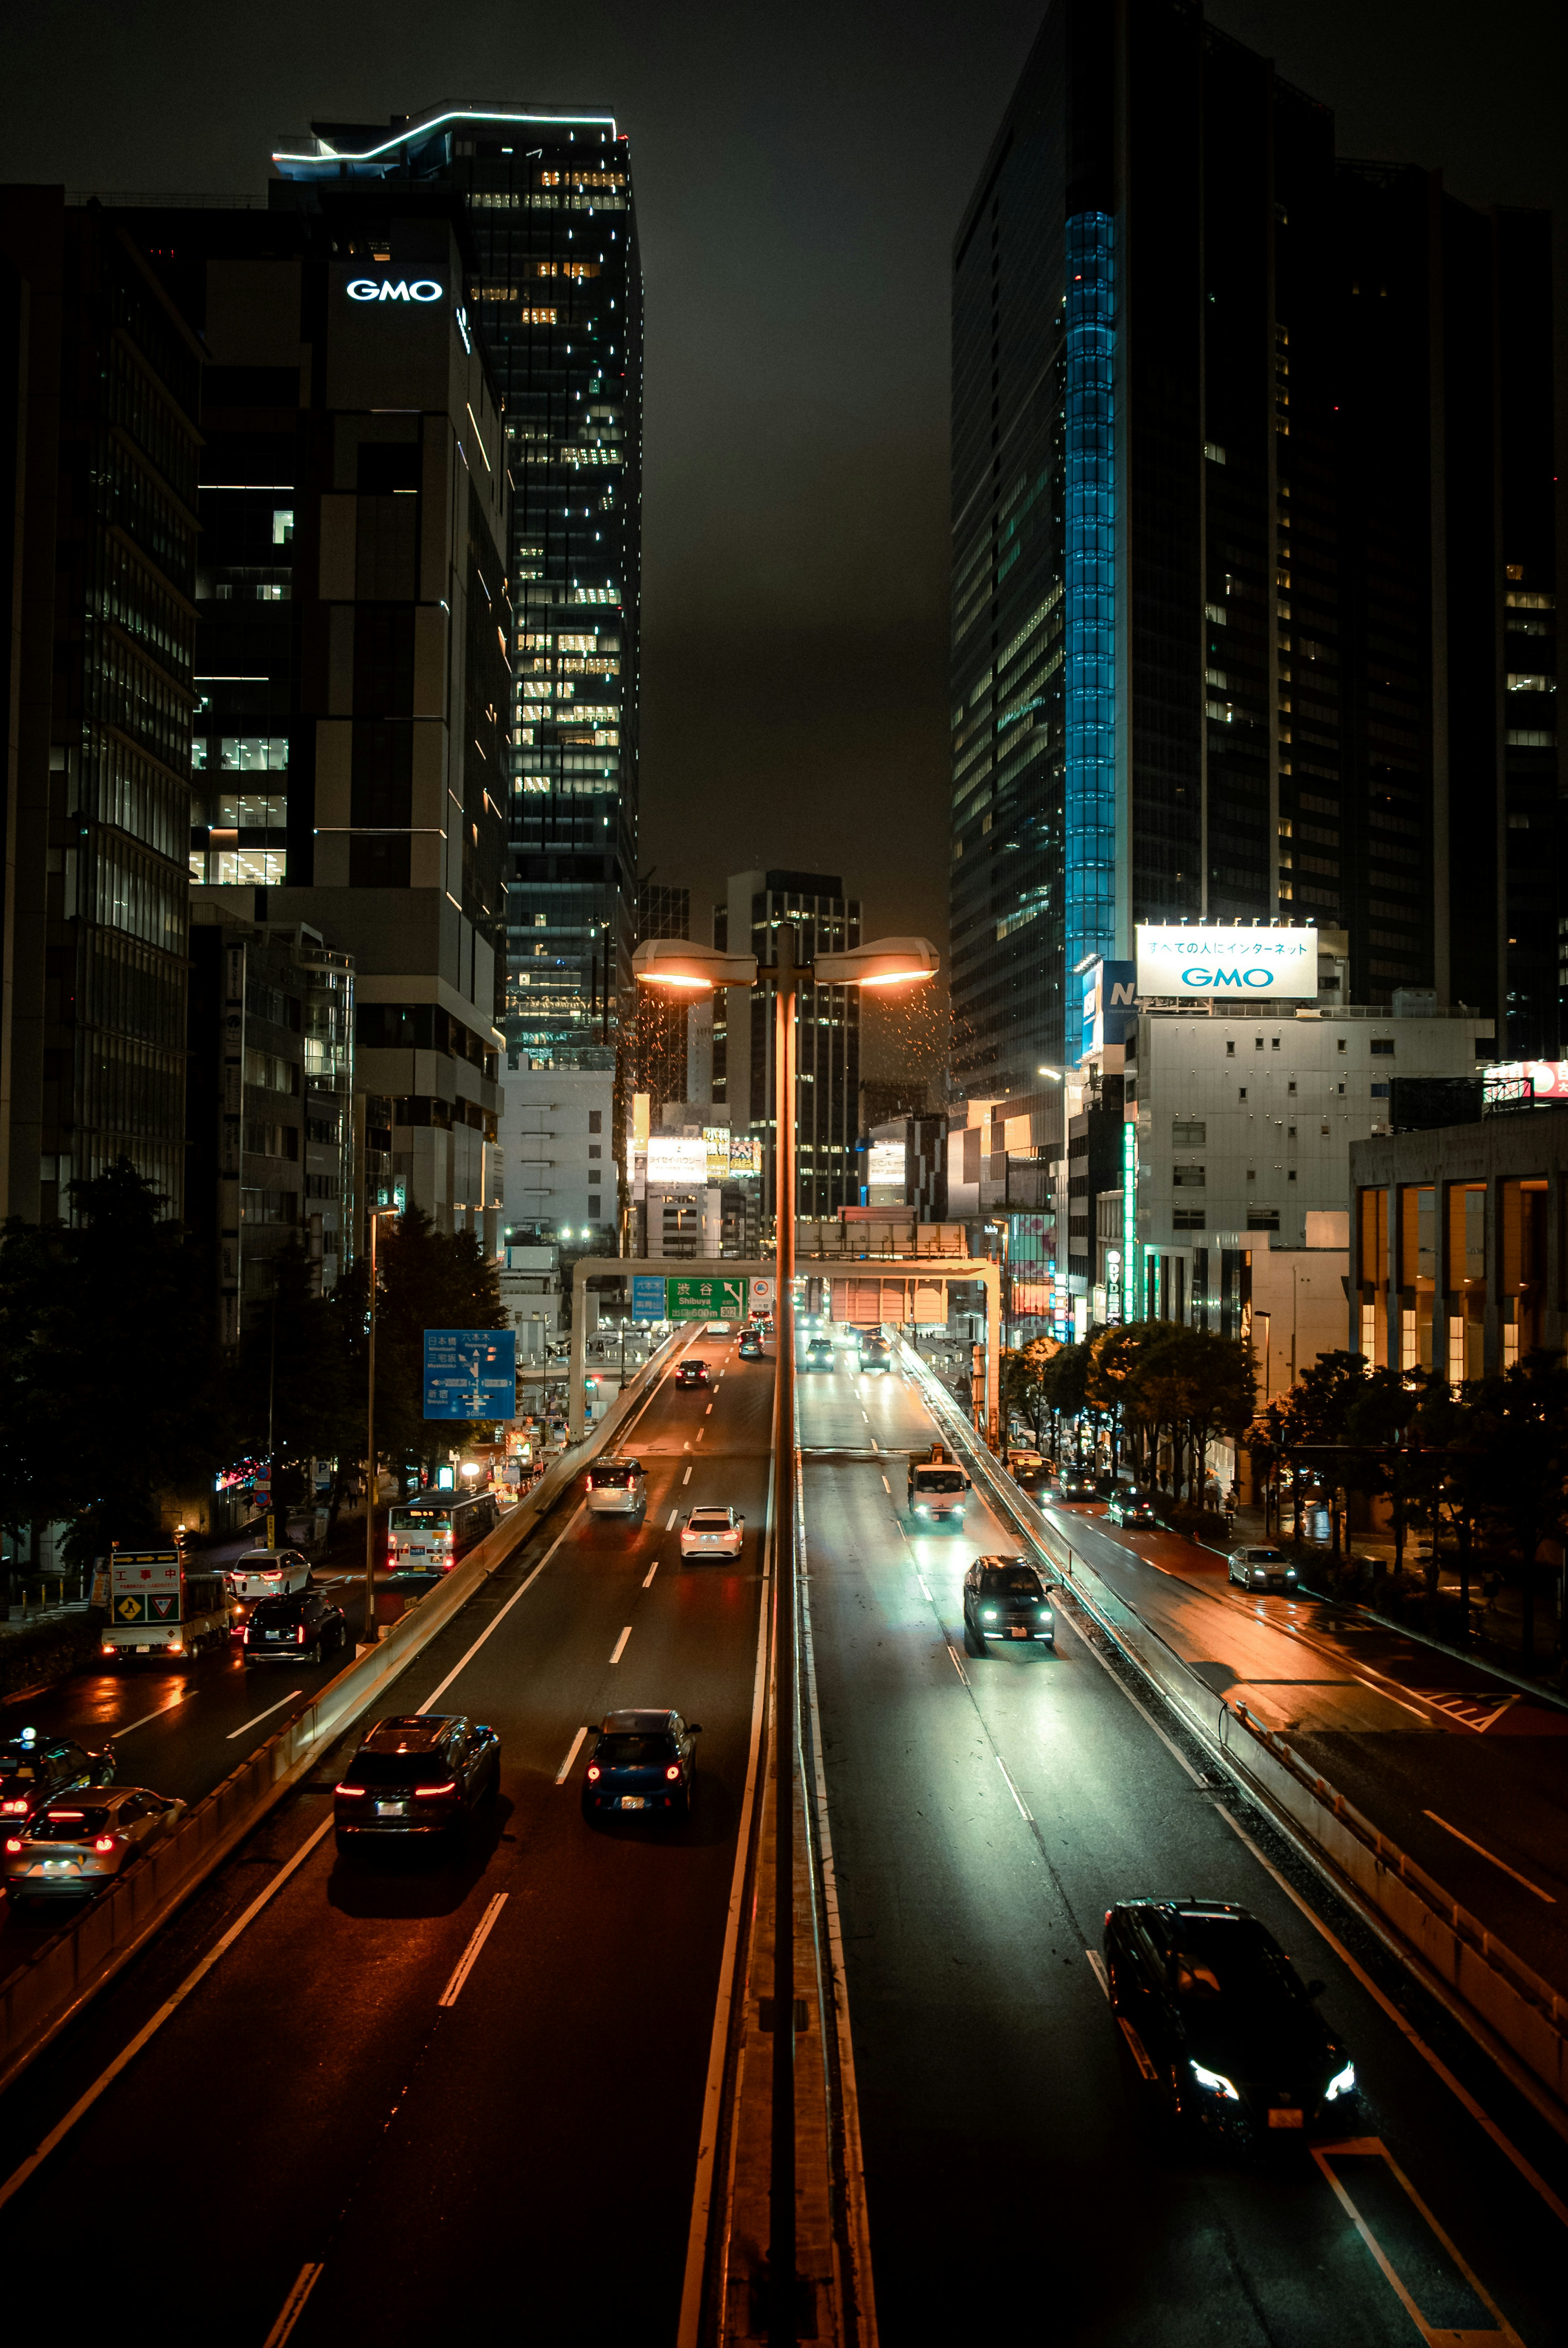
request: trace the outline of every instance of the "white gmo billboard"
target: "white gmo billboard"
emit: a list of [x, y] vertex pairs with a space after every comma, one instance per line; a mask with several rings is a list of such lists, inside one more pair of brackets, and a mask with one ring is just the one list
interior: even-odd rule
[[1136, 928], [1136, 982], [1139, 999], [1191, 997], [1235, 1003], [1316, 999], [1318, 992], [1317, 933], [1314, 928], [1269, 929], [1250, 927], [1143, 924]]

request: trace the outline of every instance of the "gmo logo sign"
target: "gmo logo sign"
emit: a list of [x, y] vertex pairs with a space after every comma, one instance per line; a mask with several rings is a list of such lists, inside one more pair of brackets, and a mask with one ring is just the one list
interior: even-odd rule
[[1253, 965], [1245, 968], [1219, 968], [1211, 970], [1199, 966], [1188, 966], [1180, 973], [1183, 988], [1196, 990], [1247, 988], [1255, 991], [1268, 991], [1276, 987], [1276, 974], [1272, 969]]
[[438, 282], [426, 279], [396, 282], [361, 279], [349, 282], [347, 288], [349, 298], [357, 303], [393, 302], [425, 304], [438, 301], [443, 297], [444, 289]]

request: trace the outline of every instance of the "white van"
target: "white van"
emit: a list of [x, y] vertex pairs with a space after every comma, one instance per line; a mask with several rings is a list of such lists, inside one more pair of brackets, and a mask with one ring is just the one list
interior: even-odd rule
[[585, 1477], [586, 1510], [592, 1515], [629, 1515], [641, 1519], [647, 1507], [647, 1486], [641, 1461], [628, 1455], [605, 1454], [591, 1465]]
[[263, 1597], [289, 1594], [305, 1590], [311, 1580], [311, 1565], [302, 1553], [292, 1549], [272, 1550], [260, 1549], [247, 1551], [225, 1570], [231, 1601], [230, 1630], [238, 1638], [255, 1603]]

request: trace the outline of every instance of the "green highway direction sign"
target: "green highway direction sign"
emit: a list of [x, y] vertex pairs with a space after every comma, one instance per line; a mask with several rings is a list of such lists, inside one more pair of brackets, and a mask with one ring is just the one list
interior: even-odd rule
[[748, 1282], [743, 1278], [724, 1279], [669, 1277], [664, 1283], [666, 1291], [665, 1317], [673, 1322], [692, 1319], [723, 1319], [743, 1321], [747, 1313]]

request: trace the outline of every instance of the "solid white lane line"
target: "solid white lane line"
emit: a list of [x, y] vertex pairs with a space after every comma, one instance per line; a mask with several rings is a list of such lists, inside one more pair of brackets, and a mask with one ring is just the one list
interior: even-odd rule
[[631, 1626], [629, 1624], [623, 1629], [609, 1659], [610, 1665], [617, 1664], [620, 1661], [631, 1633]]
[[1546, 1904], [1557, 1904], [1555, 1898], [1432, 1810], [1429, 1808], [1422, 1812], [1446, 1831], [1493, 1865], [1508, 1874]]
[[321, 2261], [302, 2267], [264, 2344], [264, 2348], [282, 2348], [290, 2336], [323, 2270]]
[[885, 1491], [891, 1497], [891, 1488], [885, 1474], [881, 1478]]
[[1031, 1815], [1023, 1801], [1001, 1756], [999, 1752], [996, 1756], [999, 1767], [1022, 1818], [1028, 1822], [1032, 1823]]
[[770, 1617], [774, 1468], [770, 1460], [748, 1767], [741, 1810], [703, 2103], [676, 2348], [697, 2348], [726, 2057], [734, 1993], [736, 1963], [767, 1686], [766, 1662]]
[[496, 1615], [459, 1662], [418, 1709], [429, 1713], [459, 1676], [513, 1607], [532, 1585], [567, 1538], [578, 1518], [583, 1514], [585, 1504], [581, 1504], [537, 1565]]
[[1568, 2206], [1558, 2197], [1340, 1941], [1222, 1802], [1214, 1806], [1262, 1868], [1269, 1875], [1400, 2033], [1564, 2226], [1568, 2225]]
[[682, 1481], [683, 1485], [689, 1484], [692, 1474], [692, 1468], [688, 1465]]
[[933, 1594], [921, 1576], [917, 1573], [917, 1579], [923, 1595], [929, 1603], [935, 1604]]
[[[1459, 2339], [1475, 2342], [1494, 2339], [1522, 2348], [1518, 2335], [1382, 2143], [1376, 2137], [1311, 2147], [1314, 2160], [1352, 2220], [1364, 2243], [1429, 2348]], [[1413, 2296], [1331, 2165], [1337, 2153], [1355, 2157], [1381, 2156], [1409, 2199], [1478, 2299], [1496, 2318], [1496, 2332], [1471, 2329], [1461, 2333], [1447, 2329], [1436, 2329], [1426, 2322]]]
[[1107, 1972], [1102, 1953], [1094, 1949], [1086, 1949], [1085, 1953], [1101, 1988], [1109, 2002], [1111, 1993]]
[[666, 1530], [672, 1529], [676, 1524], [679, 1512], [678, 1509], [672, 1508], [667, 1519]]
[[586, 1726], [580, 1726], [576, 1733], [560, 1769], [558, 1773], [554, 1782], [559, 1787], [567, 1780], [579, 1752], [589, 1732]]
[[504, 1891], [497, 1894], [491, 1900], [438, 2001], [438, 2007], [445, 2009], [454, 2005], [485, 1941], [495, 1924], [510, 1894]]
[[0, 2209], [5, 2206], [174, 2013], [331, 1830], [334, 1820], [330, 1813], [320, 1825], [141, 2028], [0, 2188]]
[[172, 1711], [195, 1694], [196, 1690], [181, 1687], [169, 1702], [135, 1722], [121, 1728], [109, 1727], [108, 1734], [110, 1741], [128, 1735]]
[[950, 1658], [960, 1680], [966, 1686], [969, 1685], [966, 1670], [949, 1639], [945, 1642]]
[[641, 1583], [642, 1589], [648, 1589], [655, 1576], [658, 1567], [659, 1560], [656, 1556]]
[[278, 1710], [302, 1694], [303, 1690], [294, 1690], [233, 1732], [229, 1732], [225, 1741], [233, 1741], [253, 1728]]

